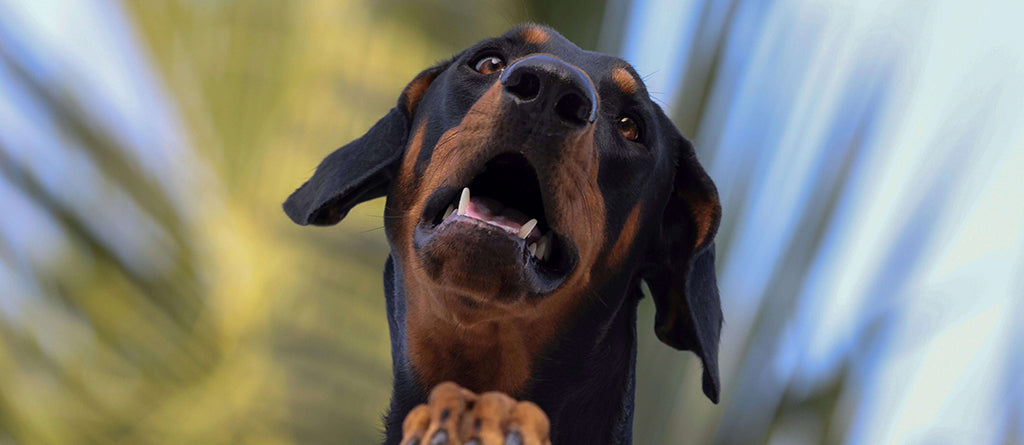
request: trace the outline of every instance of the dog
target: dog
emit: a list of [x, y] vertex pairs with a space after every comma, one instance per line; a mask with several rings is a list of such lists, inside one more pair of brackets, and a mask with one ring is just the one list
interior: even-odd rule
[[418, 74], [402, 91], [395, 106], [363, 136], [326, 156], [313, 175], [284, 202], [285, 213], [298, 225], [335, 225], [358, 203], [386, 195], [385, 231], [392, 250], [383, 271], [391, 342], [394, 386], [385, 428], [385, 444], [524, 444], [631, 443], [634, 400], [637, 304], [642, 299], [641, 281], [646, 282], [656, 307], [656, 337], [675, 349], [693, 351], [703, 363], [702, 392], [717, 404], [720, 390], [717, 356], [723, 318], [714, 267], [714, 239], [722, 213], [715, 185], [697, 160], [694, 149], [653, 101], [635, 70], [621, 59], [583, 50], [547, 26], [528, 24], [481, 42]]

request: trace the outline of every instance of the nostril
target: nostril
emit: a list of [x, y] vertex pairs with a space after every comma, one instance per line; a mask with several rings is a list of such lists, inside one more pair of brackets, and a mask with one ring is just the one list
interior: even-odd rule
[[565, 121], [580, 125], [589, 123], [592, 119], [591, 114], [591, 105], [588, 100], [576, 93], [568, 93], [559, 98], [555, 105], [555, 112]]
[[537, 75], [527, 72], [522, 72], [517, 76], [508, 80], [504, 86], [507, 91], [513, 94], [523, 101], [530, 101], [536, 98], [540, 91], [540, 80]]

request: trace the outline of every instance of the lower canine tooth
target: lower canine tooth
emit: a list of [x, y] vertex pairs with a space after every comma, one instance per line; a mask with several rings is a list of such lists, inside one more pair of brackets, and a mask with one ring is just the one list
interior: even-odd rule
[[531, 256], [536, 256], [537, 246], [538, 248], [537, 243], [531, 243], [528, 247], [529, 253], [530, 251]]
[[446, 220], [455, 210], [455, 206], [453, 205], [449, 205], [449, 206], [444, 214], [442, 221]]
[[518, 237], [523, 238], [521, 239], [526, 239], [527, 237], [537, 225], [537, 219], [531, 219], [521, 227], [518, 233]]
[[462, 190], [462, 192], [458, 206], [458, 215], [466, 215], [468, 207], [470, 200], [470, 191], [468, 187], [467, 187]]
[[548, 246], [549, 242], [548, 240], [548, 236], [546, 233], [536, 244], [536, 252], [535, 256], [543, 260], [547, 260]]

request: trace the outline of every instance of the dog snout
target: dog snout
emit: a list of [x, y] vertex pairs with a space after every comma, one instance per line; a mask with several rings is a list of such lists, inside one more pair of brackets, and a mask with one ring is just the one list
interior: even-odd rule
[[597, 100], [595, 88], [587, 75], [578, 68], [552, 56], [540, 54], [520, 59], [503, 71], [500, 80], [505, 94], [518, 104], [520, 110], [534, 118], [554, 120], [575, 127], [584, 127], [594, 123], [597, 113]]

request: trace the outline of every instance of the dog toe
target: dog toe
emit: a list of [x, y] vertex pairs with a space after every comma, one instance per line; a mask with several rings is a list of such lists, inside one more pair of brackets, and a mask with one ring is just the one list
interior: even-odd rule
[[428, 398], [428, 403], [415, 407], [406, 417], [403, 423], [403, 438], [401, 442], [404, 445], [461, 445], [458, 435], [460, 423], [463, 417], [463, 412], [475, 402], [476, 395], [469, 391], [451, 382], [446, 382], [435, 386]]
[[[534, 403], [527, 401], [523, 401], [517, 403], [513, 409], [509, 421], [509, 426], [510, 434], [517, 434], [522, 445], [550, 445], [549, 435], [550, 433], [550, 423], [548, 418], [544, 412]], [[506, 439], [506, 444], [511, 445], [514, 443]]]
[[466, 438], [465, 445], [550, 445], [549, 436], [549, 422], [547, 417], [537, 405], [531, 402], [518, 402], [505, 394], [497, 392], [489, 392], [480, 395], [473, 409], [466, 412], [463, 422], [462, 437]]

